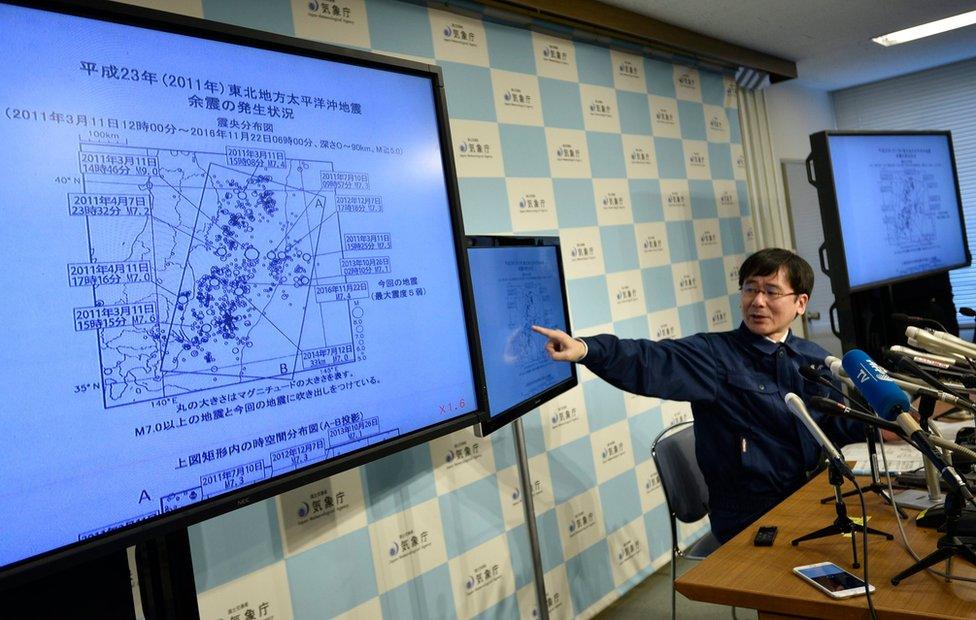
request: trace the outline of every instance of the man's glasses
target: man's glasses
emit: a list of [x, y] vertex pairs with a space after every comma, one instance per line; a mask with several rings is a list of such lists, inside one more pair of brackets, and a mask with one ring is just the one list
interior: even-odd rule
[[772, 286], [761, 286], [754, 284], [746, 284], [741, 287], [740, 291], [743, 297], [748, 298], [755, 298], [758, 294], [762, 293], [766, 296], [767, 300], [774, 301], [787, 296], [798, 295], [796, 292], [783, 292], [778, 287]]

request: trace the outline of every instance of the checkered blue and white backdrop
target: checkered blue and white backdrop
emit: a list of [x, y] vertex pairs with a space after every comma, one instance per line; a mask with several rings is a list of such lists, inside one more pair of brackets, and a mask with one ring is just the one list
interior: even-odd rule
[[[561, 237], [574, 332], [582, 335], [609, 332], [625, 337], [660, 339], [734, 327], [740, 319], [736, 297], [738, 265], [756, 243], [748, 202], [734, 83], [730, 77], [647, 56], [625, 46], [612, 49], [577, 40], [552, 28], [528, 28], [482, 19], [473, 4], [470, 17], [397, 0], [143, 0], [139, 5], [436, 64], [443, 68], [466, 233], [471, 234], [557, 234]], [[202, 618], [225, 620], [345, 617], [432, 618], [532, 618], [538, 615], [511, 428], [483, 440], [464, 430], [195, 526], [189, 530]], [[591, 617], [669, 559], [667, 511], [650, 455], [651, 438], [673, 421], [690, 417], [689, 405], [627, 395], [582, 370], [580, 386], [523, 418], [550, 610], [553, 618]], [[681, 531], [685, 538], [697, 535], [702, 526]]]

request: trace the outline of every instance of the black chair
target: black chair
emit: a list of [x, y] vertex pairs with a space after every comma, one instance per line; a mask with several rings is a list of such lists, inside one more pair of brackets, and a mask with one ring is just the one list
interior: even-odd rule
[[[702, 560], [722, 545], [710, 532], [683, 550], [678, 547], [677, 522], [693, 523], [708, 515], [708, 491], [696, 460], [693, 422], [687, 421], [676, 424], [665, 429], [653, 440], [651, 450], [654, 463], [659, 475], [669, 514], [671, 537], [671, 619], [676, 617], [676, 592], [674, 586], [676, 575], [676, 561], [678, 557], [695, 560]], [[731, 614], [736, 617], [734, 607]]]

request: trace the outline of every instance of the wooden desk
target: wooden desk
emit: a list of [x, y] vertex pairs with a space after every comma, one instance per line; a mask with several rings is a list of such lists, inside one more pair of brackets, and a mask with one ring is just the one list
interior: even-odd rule
[[[707, 558], [693, 567], [676, 581], [676, 589], [690, 599], [759, 610], [759, 618], [870, 618], [865, 595], [839, 600], [828, 597], [792, 573], [792, 567], [830, 561], [860, 576], [862, 569], [853, 569], [850, 538], [838, 536], [802, 542], [796, 548], [790, 544], [793, 539], [832, 523], [836, 516], [835, 504], [820, 505], [819, 499], [832, 493], [824, 472]], [[880, 619], [976, 618], [976, 583], [956, 582], [949, 583], [924, 571], [907, 578], [897, 586], [890, 585], [891, 577], [912, 565], [914, 560], [903, 547], [893, 512], [876, 494], [866, 492], [865, 497], [871, 527], [894, 534], [894, 541], [872, 535], [869, 540], [869, 580], [876, 588], [872, 598]], [[914, 510], [906, 510], [911, 519], [904, 521], [909, 542], [921, 558], [934, 551], [939, 532], [914, 527]], [[751, 543], [758, 525], [776, 525], [780, 529], [772, 547], [756, 547]], [[954, 559], [951, 573], [976, 579], [976, 569], [963, 560]], [[861, 515], [858, 498], [847, 498], [848, 513], [854, 518]], [[861, 538], [858, 534], [858, 555], [863, 564]], [[946, 563], [933, 567], [944, 572]]]

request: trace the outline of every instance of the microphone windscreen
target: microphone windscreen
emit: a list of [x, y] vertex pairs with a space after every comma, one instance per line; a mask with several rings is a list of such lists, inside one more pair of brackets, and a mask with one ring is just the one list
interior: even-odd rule
[[894, 420], [900, 412], [910, 410], [910, 401], [905, 392], [894, 383], [883, 368], [879, 366], [864, 352], [858, 349], [853, 349], [844, 355], [842, 362], [843, 367], [857, 388], [875, 411], [882, 417], [889, 420]]

